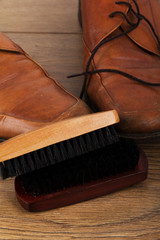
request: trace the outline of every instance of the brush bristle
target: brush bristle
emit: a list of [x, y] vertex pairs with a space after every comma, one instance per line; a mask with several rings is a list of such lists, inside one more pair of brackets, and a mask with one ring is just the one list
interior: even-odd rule
[[100, 179], [135, 169], [138, 163], [139, 156], [139, 152], [134, 142], [130, 140], [121, 139], [119, 142], [115, 143], [110, 146], [106, 146], [100, 149], [84, 154], [82, 158], [81, 156], [53, 165], [54, 166], [44, 168], [25, 175], [21, 176], [21, 181], [26, 193], [30, 193], [36, 196], [47, 194], [59, 191], [74, 186], [80, 185], [91, 182], [91, 181]]
[[90, 152], [100, 149], [108, 145], [111, 145], [119, 140], [113, 126], [105, 128], [92, 132], [88, 133], [72, 139], [55, 144], [33, 152], [24, 155], [4, 162], [0, 164], [2, 177], [4, 178], [12, 177], [25, 174], [39, 169], [59, 163], [79, 156], [83, 158], [83, 155]]

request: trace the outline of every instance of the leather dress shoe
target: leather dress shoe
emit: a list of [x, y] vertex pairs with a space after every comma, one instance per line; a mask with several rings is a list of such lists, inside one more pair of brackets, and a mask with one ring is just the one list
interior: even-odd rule
[[[84, 60], [85, 84], [87, 95], [93, 106], [99, 111], [114, 109], [118, 111], [121, 120], [117, 127], [117, 129], [121, 135], [136, 138], [144, 138], [160, 136], [160, 39], [160, 1], [158, 0], [128, 0], [115, 2], [115, 0], [81, 0], [81, 11], [79, 16], [82, 16], [83, 34]], [[81, 95], [83, 95], [84, 89]]]
[[79, 99], [68, 92], [57, 82], [49, 76], [47, 72], [16, 44], [3, 34], [0, 32], [0, 139], [6, 139], [34, 129], [47, 124], [64, 119], [86, 114], [90, 112], [89, 108]]

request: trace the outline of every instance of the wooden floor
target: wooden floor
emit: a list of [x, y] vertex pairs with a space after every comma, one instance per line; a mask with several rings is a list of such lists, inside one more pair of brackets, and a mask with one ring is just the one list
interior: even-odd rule
[[[14, 180], [0, 181], [0, 239], [44, 239], [53, 240], [76, 239], [111, 239], [120, 240], [124, 239], [135, 240], [156, 240], [160, 239], [160, 143], [141, 144], [149, 159], [149, 175], [147, 180], [130, 188], [96, 199], [71, 206], [42, 213], [27, 213], [17, 202], [14, 191]], [[46, 68], [48, 72], [60, 82], [65, 87], [74, 94], [78, 95], [80, 91], [82, 83], [82, 78], [70, 80], [66, 78], [67, 75], [81, 72], [82, 68], [82, 37], [77, 18], [77, 10], [78, 0], [72, 0], [0, 0], [0, 30], [6, 34], [25, 49], [31, 56]]]

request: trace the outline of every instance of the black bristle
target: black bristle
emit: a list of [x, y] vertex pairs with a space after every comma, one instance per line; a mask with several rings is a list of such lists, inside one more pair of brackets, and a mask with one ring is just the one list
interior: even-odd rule
[[[30, 154], [27, 154], [26, 165], [27, 170], [28, 168], [28, 172], [34, 171], [35, 167], [35, 165], [33, 159]], [[25, 160], [24, 156], [20, 157], [23, 158], [23, 162], [25, 162]]]
[[[92, 148], [92, 147], [89, 134], [85, 134], [87, 135], [81, 136], [78, 140], [78, 144], [81, 150], [81, 153], [82, 151], [84, 155], [86, 152], [90, 152]], [[88, 138], [88, 143], [87, 141]], [[78, 154], [77, 156], [79, 156]]]
[[58, 161], [59, 163], [60, 155], [59, 149], [57, 145], [58, 144], [54, 144], [56, 145], [50, 146], [49, 147], [52, 152], [52, 157], [51, 155], [49, 160], [51, 165], [52, 165], [53, 162], [57, 163]]
[[61, 161], [65, 161], [67, 156], [68, 156], [67, 150], [66, 150], [65, 146], [65, 142], [61, 142], [58, 144], [60, 155], [61, 153], [61, 158], [60, 156]]
[[8, 176], [6, 174], [5, 168], [3, 163], [0, 163], [0, 177], [1, 175], [3, 179], [7, 178]]
[[[5, 171], [6, 172], [5, 174], [8, 178], [10, 176], [11, 177], [15, 176], [15, 171], [16, 173], [14, 166], [14, 161], [17, 159], [13, 159], [12, 163], [11, 161], [6, 161], [4, 162], [4, 166], [3, 173]], [[3, 177], [4, 179], [4, 176]]]
[[[77, 138], [69, 140], [67, 141], [70, 141], [71, 145], [72, 144], [75, 154], [75, 156], [77, 156], [81, 154], [83, 155], [84, 151], [85, 150], [81, 147], [83, 146], [80, 146], [80, 144]], [[81, 139], [81, 136], [80, 137]]]
[[[30, 171], [30, 169], [29, 166], [27, 164], [24, 165], [23, 162], [25, 162], [23, 160], [21, 162], [19, 162], [19, 165], [22, 166], [20, 168], [22, 173], [25, 171], [25, 169], [27, 169], [27, 171]], [[15, 160], [16, 161], [16, 160]], [[18, 161], [19, 161], [19, 160]]]
[[53, 163], [49, 160], [52, 159], [54, 158], [54, 156], [50, 147], [46, 147], [45, 150], [46, 155], [48, 163], [48, 165], [51, 165]]
[[89, 153], [102, 148], [108, 145], [111, 145], [119, 140], [119, 139], [112, 126], [105, 128], [92, 132], [88, 133], [72, 139], [49, 146], [44, 148], [24, 155], [4, 162], [3, 164], [2, 175], [3, 178], [16, 176], [25, 174], [30, 172], [36, 170], [62, 162], [70, 159], [79, 157], [80, 155], [79, 161], [81, 161], [82, 156], [87, 153]]
[[80, 156], [53, 165], [49, 167], [44, 168], [25, 175], [21, 176], [21, 181], [23, 185], [26, 192], [33, 194], [37, 196], [55, 192], [72, 187], [73, 186], [80, 185], [91, 182], [91, 181], [100, 179], [135, 169], [138, 163], [139, 156], [139, 152], [137, 147], [135, 143], [130, 140], [120, 139], [120, 141], [109, 146], [106, 146], [100, 149], [93, 151], [89, 153], [85, 153], [82, 157]]
[[76, 156], [75, 153], [75, 152], [72, 145], [71, 145], [70, 141], [66, 141], [66, 147], [68, 152], [68, 156], [69, 154], [70, 158], [74, 158]]

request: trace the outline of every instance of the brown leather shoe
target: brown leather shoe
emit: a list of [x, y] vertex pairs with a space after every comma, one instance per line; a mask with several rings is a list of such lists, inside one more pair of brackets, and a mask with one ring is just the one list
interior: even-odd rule
[[144, 0], [134, 1], [126, 0], [122, 2], [113, 0], [81, 0], [82, 20], [84, 44], [84, 72], [93, 71], [86, 74], [87, 88], [87, 93], [93, 105], [100, 111], [114, 109], [118, 111], [121, 121], [118, 125], [118, 130], [122, 135], [139, 138], [144, 137], [152, 137], [160, 134], [160, 41], [158, 37], [160, 34], [160, 0]]
[[32, 59], [17, 45], [8, 38], [4, 34], [0, 33], [0, 105], [0, 138], [6, 139], [14, 136], [34, 129], [40, 126], [56, 121], [75, 116], [86, 114], [90, 112], [87, 106], [80, 100], [68, 92], [53, 79], [48, 74], [41, 66]]

